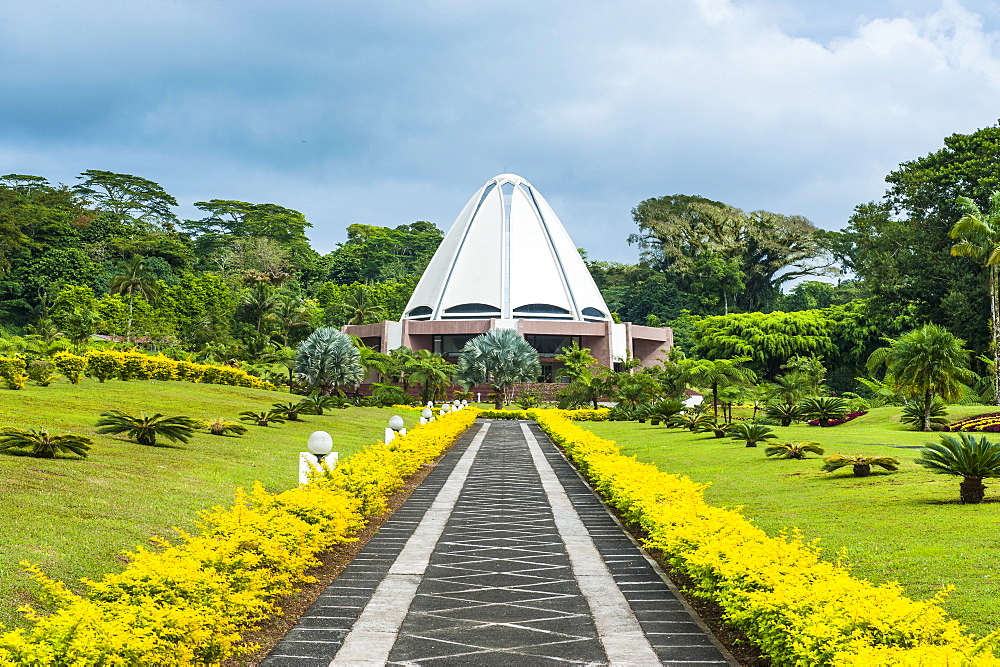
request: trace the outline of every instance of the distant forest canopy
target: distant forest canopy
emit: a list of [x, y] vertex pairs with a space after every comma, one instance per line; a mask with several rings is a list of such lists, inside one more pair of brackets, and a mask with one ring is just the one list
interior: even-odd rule
[[[442, 239], [442, 229], [420, 220], [393, 228], [356, 224], [347, 227], [347, 239], [326, 255], [314, 251], [305, 233], [311, 225], [301, 212], [277, 204], [215, 199], [194, 204], [205, 217], [181, 221], [173, 212], [179, 203], [157, 183], [139, 176], [88, 169], [73, 186], [52, 183], [40, 176], [11, 174], [0, 178], [0, 325], [9, 335], [54, 326], [70, 338], [102, 333], [246, 359], [272, 348], [293, 346], [318, 326], [398, 319], [416, 283]], [[770, 377], [790, 355], [822, 356], [835, 389], [851, 388], [869, 353], [890, 337], [929, 321], [949, 328], [981, 356], [990, 349], [987, 267], [974, 258], [952, 256], [949, 230], [962, 215], [955, 198], [965, 194], [986, 212], [1000, 183], [1000, 126], [991, 126], [967, 135], [950, 135], [940, 150], [904, 163], [886, 177], [888, 188], [881, 200], [859, 204], [842, 231], [823, 231], [801, 216], [740, 209], [699, 196], [675, 194], [644, 200], [631, 211], [637, 227], [629, 239], [639, 250], [640, 262], [628, 264], [585, 259], [609, 306], [620, 320], [673, 327], [680, 349], [710, 358], [744, 353], [733, 337], [757, 340], [756, 370]], [[853, 279], [831, 283], [845, 270]]]

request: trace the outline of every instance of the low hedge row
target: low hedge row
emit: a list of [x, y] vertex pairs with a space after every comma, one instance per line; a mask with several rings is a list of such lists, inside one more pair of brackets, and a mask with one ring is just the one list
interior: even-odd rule
[[[96, 350], [90, 350], [83, 357], [65, 351], [56, 353], [53, 357], [53, 362], [58, 370], [73, 384], [79, 384], [82, 375], [95, 378], [102, 383], [110, 379], [131, 380], [175, 380], [246, 387], [269, 390], [276, 390], [274, 385], [237, 368], [173, 360], [162, 355], [149, 355], [135, 351], [128, 352]], [[23, 389], [28, 378], [25, 374], [25, 361], [18, 357], [0, 358], [0, 380], [9, 389]]]
[[[524, 420], [533, 419], [532, 413], [538, 410], [556, 411], [546, 408], [529, 410], [515, 410], [511, 409], [501, 410], [488, 409], [479, 411], [482, 418], [502, 420], [506, 419], [513, 420]], [[557, 410], [562, 414], [574, 421], [607, 421], [610, 410], [605, 408], [597, 409]]]
[[476, 410], [467, 408], [415, 429], [387, 445], [380, 442], [346, 459], [334, 470], [317, 473], [309, 484], [277, 494], [267, 493], [258, 483], [250, 494], [239, 491], [231, 508], [216, 507], [201, 514], [197, 534], [183, 534], [177, 543], [162, 542], [154, 552], [143, 548], [129, 555], [131, 564], [123, 571], [95, 581], [84, 580], [88, 590], [84, 597], [73, 593], [61, 582], [46, 577], [37, 566], [24, 564], [41, 588], [40, 600], [52, 609], [48, 615], [24, 608], [32, 627], [0, 633], [0, 665], [170, 665], [215, 664], [224, 659], [256, 651], [256, 645], [242, 644], [240, 635], [276, 611], [275, 601], [314, 579], [304, 573], [318, 563], [314, 555], [355, 538], [350, 536], [364, 525], [365, 517], [385, 511], [385, 497], [402, 486], [404, 478], [444, 451], [475, 420]]
[[977, 643], [938, 605], [941, 595], [929, 601], [913, 601], [904, 596], [898, 583], [878, 585], [852, 577], [846, 564], [822, 561], [816, 543], [805, 543], [799, 534], [770, 537], [737, 512], [710, 506], [702, 499], [705, 486], [625, 456], [614, 443], [587, 432], [555, 410], [533, 410], [528, 413], [561, 446], [607, 500], [646, 534], [645, 545], [663, 552], [673, 567], [694, 581], [694, 595], [716, 601], [723, 609], [726, 622], [742, 631], [777, 664], [802, 665], [1000, 665], [992, 651], [997, 632]]

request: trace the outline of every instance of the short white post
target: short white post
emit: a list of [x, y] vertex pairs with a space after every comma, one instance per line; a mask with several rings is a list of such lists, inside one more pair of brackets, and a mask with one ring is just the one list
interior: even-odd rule
[[481, 402], [481, 392], [477, 392], [476, 395], [476, 402]]
[[309, 473], [320, 466], [320, 462], [325, 462], [330, 469], [335, 468], [338, 460], [338, 452], [332, 452], [333, 441], [331, 435], [324, 431], [316, 431], [311, 434], [307, 440], [308, 452], [300, 452], [299, 459], [299, 484], [307, 484]]

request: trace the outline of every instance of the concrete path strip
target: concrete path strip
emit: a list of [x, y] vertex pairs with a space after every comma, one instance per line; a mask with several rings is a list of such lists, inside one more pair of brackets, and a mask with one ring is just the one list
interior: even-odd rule
[[430, 557], [442, 534], [463, 487], [469, 471], [489, 430], [490, 422], [485, 422], [462, 457], [385, 577], [364, 609], [332, 661], [331, 666], [381, 664], [386, 663], [422, 577], [428, 566]]

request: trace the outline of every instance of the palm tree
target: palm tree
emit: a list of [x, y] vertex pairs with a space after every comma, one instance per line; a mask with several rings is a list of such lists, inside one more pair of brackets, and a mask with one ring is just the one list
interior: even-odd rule
[[85, 436], [73, 434], [51, 435], [45, 430], [8, 428], [0, 431], [0, 451], [13, 448], [30, 450], [33, 457], [40, 458], [54, 458], [58, 452], [70, 452], [83, 458], [87, 458], [87, 452], [93, 443], [91, 439]]
[[265, 314], [264, 319], [275, 322], [281, 330], [282, 346], [288, 346], [292, 330], [309, 326], [310, 314], [302, 300], [289, 297], [281, 297], [276, 300], [273, 309]]
[[129, 438], [135, 440], [138, 444], [151, 446], [156, 444], [157, 438], [161, 436], [173, 442], [187, 443], [200, 425], [197, 421], [185, 416], [178, 416], [166, 417], [159, 413], [149, 416], [143, 411], [140, 418], [117, 410], [112, 410], [100, 413], [101, 418], [97, 423], [97, 432], [104, 434], [119, 434], [124, 433]]
[[109, 292], [113, 294], [127, 294], [129, 310], [126, 333], [126, 340], [132, 343], [132, 327], [134, 316], [134, 299], [136, 294], [140, 295], [151, 305], [156, 305], [159, 294], [159, 285], [146, 263], [146, 259], [140, 256], [134, 256], [127, 262], [120, 265], [118, 269], [119, 273], [112, 278], [109, 284]]
[[846, 415], [848, 411], [848, 405], [846, 401], [839, 397], [811, 397], [804, 400], [800, 405], [800, 410], [803, 417], [807, 419], [813, 419], [818, 420], [821, 427], [828, 427], [831, 420], [843, 419]]
[[369, 288], [359, 285], [344, 300], [343, 306], [347, 316], [347, 324], [358, 325], [381, 320], [385, 314], [385, 308], [371, 299]]
[[310, 414], [323, 415], [325, 409], [342, 408], [346, 408], [346, 402], [342, 397], [338, 396], [323, 395], [319, 393], [314, 393], [299, 401], [309, 408]]
[[993, 358], [992, 370], [995, 401], [1000, 406], [1000, 191], [996, 191], [991, 194], [989, 210], [985, 215], [972, 199], [960, 195], [957, 199], [957, 204], [963, 215], [950, 230], [950, 237], [960, 240], [951, 249], [952, 255], [969, 257], [981, 262], [986, 269], [990, 308], [990, 324]]
[[304, 401], [299, 401], [295, 403], [290, 402], [280, 403], [274, 403], [272, 406], [277, 414], [281, 415], [289, 421], [299, 421], [299, 414], [307, 414], [312, 410], [312, 406], [308, 403]]
[[974, 504], [983, 502], [985, 487], [983, 478], [1000, 476], [1000, 444], [990, 442], [984, 435], [978, 440], [971, 434], [962, 432], [957, 435], [941, 434], [941, 443], [927, 443], [925, 448], [914, 462], [937, 473], [964, 477], [960, 487], [960, 498], [962, 503]]
[[756, 379], [756, 374], [750, 369], [741, 366], [741, 364], [751, 361], [751, 357], [735, 357], [731, 359], [688, 359], [683, 361], [690, 379], [696, 386], [710, 388], [712, 395], [713, 414], [718, 418], [718, 396], [720, 387], [749, 384]]
[[421, 385], [421, 402], [427, 402], [432, 400], [452, 383], [452, 376], [455, 372], [456, 366], [446, 361], [441, 355], [433, 353], [427, 350], [420, 350], [415, 354], [407, 368], [407, 377], [411, 382]]
[[562, 354], [555, 356], [554, 360], [563, 364], [558, 373], [558, 377], [572, 380], [584, 373], [584, 371], [597, 363], [597, 359], [592, 355], [589, 348], [581, 348], [577, 341], [574, 339], [570, 346], [562, 348]]
[[765, 450], [765, 455], [788, 459], [804, 459], [806, 453], [811, 452], [820, 455], [824, 454], [824, 450], [819, 443], [811, 441], [804, 441], [797, 443], [771, 443]]
[[763, 424], [744, 422], [737, 422], [729, 427], [727, 431], [728, 435], [734, 440], [743, 441], [746, 447], [756, 447], [758, 443], [777, 437], [775, 433], [767, 426]]
[[360, 354], [349, 336], [334, 328], [326, 327], [316, 330], [298, 346], [296, 358], [296, 374], [304, 384], [326, 396], [330, 395], [338, 385], [358, 385], [363, 379], [363, 369], [360, 362]]
[[961, 394], [964, 381], [972, 381], [972, 373], [968, 369], [969, 353], [964, 347], [964, 342], [942, 327], [932, 324], [928, 324], [890, 341], [890, 346], [873, 351], [867, 363], [869, 370], [874, 370], [884, 363], [887, 367], [888, 377], [896, 388], [912, 397], [921, 406], [923, 415], [922, 426], [924, 431], [931, 431], [931, 414], [935, 397], [939, 396], [945, 400], [956, 400]]
[[877, 465], [888, 471], [898, 471], [899, 460], [892, 457], [882, 457], [855, 455], [842, 455], [838, 454], [827, 458], [822, 470], [826, 472], [831, 472], [849, 465], [853, 467], [853, 475], [857, 477], [866, 477], [871, 475], [871, 465]]
[[469, 388], [477, 384], [488, 383], [497, 395], [496, 406], [499, 410], [508, 398], [511, 387], [516, 383], [535, 381], [541, 371], [537, 353], [515, 330], [504, 328], [497, 328], [468, 341], [460, 353], [455, 376], [458, 382]]
[[222, 418], [216, 418], [210, 421], [206, 421], [202, 423], [202, 427], [208, 430], [212, 435], [223, 436], [231, 433], [240, 436], [246, 433], [248, 429], [237, 422], [228, 421]]
[[271, 313], [278, 307], [279, 301], [275, 294], [272, 286], [264, 282], [259, 282], [244, 293], [241, 303], [249, 312], [254, 321], [258, 337], [263, 331], [263, 324]]

